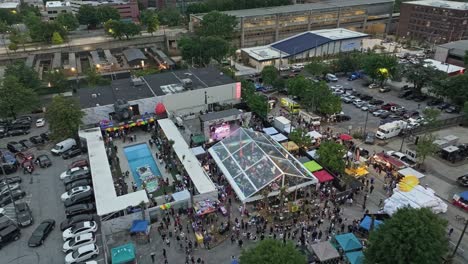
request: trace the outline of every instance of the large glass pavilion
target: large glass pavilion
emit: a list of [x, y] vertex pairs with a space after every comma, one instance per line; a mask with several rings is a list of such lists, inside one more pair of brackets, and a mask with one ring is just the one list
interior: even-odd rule
[[227, 179], [242, 202], [249, 202], [261, 199], [267, 192], [270, 197], [279, 194], [279, 189], [285, 187], [287, 192], [319, 182], [294, 156], [278, 143], [265, 134], [243, 128], [239, 128], [226, 138], [219, 142], [209, 149], [209, 152]]

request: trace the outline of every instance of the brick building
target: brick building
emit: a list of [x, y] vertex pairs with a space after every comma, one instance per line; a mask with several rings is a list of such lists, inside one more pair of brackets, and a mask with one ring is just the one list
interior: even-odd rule
[[418, 40], [425, 40], [430, 43], [444, 43], [462, 39], [468, 37], [468, 3], [448, 1], [435, 0], [425, 0], [421, 1], [405, 2], [401, 4], [399, 26], [398, 24], [397, 35], [401, 37]]

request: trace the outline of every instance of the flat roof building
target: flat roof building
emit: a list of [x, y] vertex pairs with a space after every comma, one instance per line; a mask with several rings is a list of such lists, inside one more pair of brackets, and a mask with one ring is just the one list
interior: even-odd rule
[[312, 57], [316, 57], [325, 55], [329, 55], [356, 50], [362, 49], [362, 39], [369, 36], [366, 34], [342, 28], [335, 29], [329, 29], [310, 31], [299, 34], [271, 44], [270, 45], [241, 49], [241, 55], [243, 63], [251, 66], [261, 71], [265, 66], [272, 65], [278, 68], [283, 65], [288, 65], [291, 60], [306, 60]]
[[405, 2], [401, 4], [399, 26], [398, 24], [397, 35], [408, 39], [423, 40], [429, 43], [444, 43], [468, 37], [468, 3], [450, 1], [434, 0], [419, 1]]
[[[289, 37], [305, 31], [341, 27], [364, 32], [387, 33], [389, 24], [392, 19], [393, 5], [393, 0], [370, 0], [366, 1], [354, 0], [328, 0], [315, 3], [290, 5], [273, 7], [226, 11], [223, 13], [237, 17], [238, 24], [236, 28], [236, 44], [240, 47], [249, 47], [269, 44]], [[194, 30], [203, 19], [204, 14], [190, 14], [190, 29]]]
[[71, 13], [72, 11], [71, 3], [67, 1], [68, 2], [53, 1], [50, 1], [46, 2], [45, 7], [43, 12], [43, 16], [47, 18], [49, 20], [55, 20], [59, 14], [64, 13]]
[[73, 14], [78, 14], [79, 8], [83, 5], [89, 5], [96, 6], [107, 5], [116, 8], [120, 14], [120, 18], [128, 20], [135, 22], [139, 22], [139, 13], [138, 2], [135, 0], [120, 0], [98, 1], [74, 0], [70, 1]]
[[434, 59], [441, 62], [448, 63], [463, 67], [464, 66], [464, 55], [465, 57], [468, 50], [468, 40], [460, 40], [456, 41], [447, 43], [437, 46], [435, 52]]

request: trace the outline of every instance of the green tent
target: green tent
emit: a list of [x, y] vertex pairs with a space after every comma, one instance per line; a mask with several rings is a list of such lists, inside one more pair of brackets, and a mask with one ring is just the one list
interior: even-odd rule
[[203, 144], [206, 140], [204, 136], [199, 134], [197, 135], [192, 136], [192, 138], [191, 138], [194, 144], [199, 145], [199, 144]]
[[311, 172], [313, 172], [323, 169], [321, 165], [320, 165], [315, 161], [310, 161], [308, 162], [307, 162], [303, 164], [307, 170], [308, 169]]
[[112, 264], [120, 264], [129, 262], [134, 260], [135, 258], [135, 248], [132, 242], [127, 244], [125, 244], [118, 247], [112, 248], [111, 252], [112, 258]]

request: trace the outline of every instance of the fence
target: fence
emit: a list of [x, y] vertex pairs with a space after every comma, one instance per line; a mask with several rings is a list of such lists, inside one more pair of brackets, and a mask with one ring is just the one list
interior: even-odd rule
[[461, 116], [454, 117], [446, 119], [440, 120], [433, 126], [430, 127], [426, 126], [422, 126], [415, 128], [410, 131], [410, 134], [414, 135], [423, 133], [428, 132], [430, 132], [449, 127], [464, 124], [466, 124], [467, 119], [465, 115], [461, 115]]

